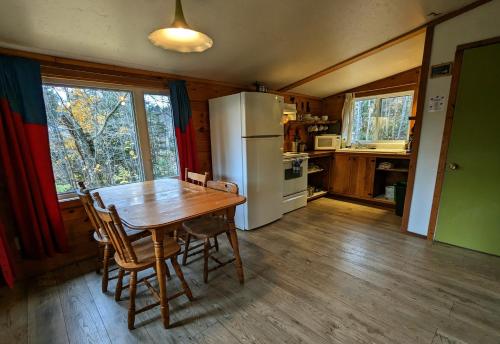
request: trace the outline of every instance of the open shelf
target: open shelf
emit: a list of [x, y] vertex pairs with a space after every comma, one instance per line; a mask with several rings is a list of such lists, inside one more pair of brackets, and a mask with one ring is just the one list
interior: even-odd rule
[[338, 120], [332, 120], [324, 121], [320, 120], [316, 121], [312, 120], [301, 120], [303, 121], [295, 120], [291, 120], [287, 122], [284, 124], [297, 125], [307, 125], [326, 124], [334, 124], [338, 122]]
[[325, 169], [314, 169], [312, 170], [308, 170], [308, 174], [320, 173], [321, 172], [325, 171]]
[[319, 191], [317, 192], [316, 192], [312, 195], [307, 198], [307, 201], [309, 201], [325, 196], [327, 193], [327, 191]]
[[376, 168], [377, 171], [381, 171], [396, 172], [400, 172], [407, 173], [409, 170], [405, 168]]
[[373, 200], [382, 203], [390, 204], [394, 205], [395, 203], [395, 201], [394, 200], [390, 200], [386, 199], [384, 193], [373, 198]]

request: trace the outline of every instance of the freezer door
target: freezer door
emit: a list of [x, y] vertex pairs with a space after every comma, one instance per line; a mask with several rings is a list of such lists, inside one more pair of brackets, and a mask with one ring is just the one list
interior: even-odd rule
[[242, 193], [247, 197], [247, 201], [242, 210], [243, 210], [246, 221], [236, 221], [239, 223], [245, 223], [246, 227], [241, 229], [253, 229], [264, 225], [279, 219], [282, 215], [283, 170], [282, 163], [282, 148], [283, 136], [276, 137], [256, 138], [243, 138], [244, 155], [244, 183]]
[[264, 136], [275, 135], [283, 135], [283, 126], [281, 120], [283, 112], [283, 97], [267, 93], [255, 92], [241, 92], [242, 121], [241, 125], [242, 129], [242, 137]]

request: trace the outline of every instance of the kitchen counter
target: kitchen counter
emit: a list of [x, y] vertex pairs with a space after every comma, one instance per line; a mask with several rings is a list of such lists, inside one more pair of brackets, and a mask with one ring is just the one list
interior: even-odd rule
[[410, 158], [412, 154], [405, 152], [394, 152], [379, 150], [367, 150], [345, 149], [338, 150], [320, 150], [306, 151], [310, 158], [325, 157], [331, 156], [334, 154], [351, 154], [371, 156], [396, 157], [403, 158]]
[[333, 153], [335, 153], [335, 150], [315, 150], [313, 151], [306, 151], [305, 154], [306, 152], [309, 156], [309, 158], [326, 157], [332, 156]]
[[345, 149], [340, 149], [342, 150], [337, 150], [336, 149], [335, 154], [345, 154], [354, 155], [373, 156], [401, 158], [407, 158], [407, 159], [411, 158], [412, 154], [413, 153], [403, 152], [394, 152], [372, 149], [374, 150], [367, 150]]

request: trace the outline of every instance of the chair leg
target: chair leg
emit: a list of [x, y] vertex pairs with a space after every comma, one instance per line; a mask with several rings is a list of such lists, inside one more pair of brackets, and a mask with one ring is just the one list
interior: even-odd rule
[[186, 237], [182, 262], [182, 264], [184, 267], [187, 263], [188, 254], [190, 241], [191, 239], [191, 235], [188, 233]]
[[186, 281], [185, 280], [183, 273], [179, 264], [177, 261], [176, 257], [172, 257], [171, 260], [172, 265], [177, 275], [181, 282], [184, 291], [189, 300], [192, 301], [194, 299], [191, 291]]
[[111, 257], [112, 251], [111, 245], [109, 244], [105, 244], [104, 248], [103, 259], [103, 263], [102, 268], [103, 266], [102, 283], [102, 292], [105, 293], [107, 292], [108, 283], [109, 279], [109, 262]]
[[117, 282], [115, 292], [115, 301], [119, 302], [121, 298], [122, 288], [123, 284], [124, 270], [120, 268], [118, 272]]
[[130, 330], [134, 329], [135, 317], [135, 302], [136, 292], [137, 276], [137, 272], [135, 271], [131, 271], [130, 276], [130, 285], [129, 290], [130, 298], [129, 302], [128, 319], [128, 329]]
[[214, 236], [214, 243], [216, 251], [217, 253], [219, 250], [219, 246], [217, 236]]
[[204, 283], [207, 283], [208, 281], [208, 261], [209, 255], [210, 243], [208, 238], [204, 239], [204, 270], [203, 274], [204, 278]]
[[101, 245], [100, 243], [97, 243], [96, 247], [97, 249], [96, 266], [96, 273], [99, 274], [101, 269], [102, 263]]

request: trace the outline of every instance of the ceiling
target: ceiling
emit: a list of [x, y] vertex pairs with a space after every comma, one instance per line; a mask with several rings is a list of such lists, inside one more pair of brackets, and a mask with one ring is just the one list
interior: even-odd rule
[[304, 94], [325, 97], [380, 79], [402, 72], [421, 65], [425, 38], [425, 32], [418, 35], [351, 64], [292, 89], [291, 91]]
[[[172, 22], [175, 0], [0, 0], [2, 9], [0, 13], [0, 46], [87, 60], [247, 85], [259, 80], [274, 90], [301, 79], [410, 30], [431, 19], [426, 16], [430, 11], [446, 13], [472, 2], [472, 0], [313, 0], [183, 0], [184, 13], [191, 26], [210, 35], [214, 40], [214, 47], [203, 53], [184, 54], [162, 50], [152, 45], [146, 37], [150, 32]], [[394, 53], [380, 52], [389, 60], [399, 60], [393, 73], [390, 67], [394, 64], [386, 61], [383, 68], [371, 68], [380, 64], [371, 57], [374, 62], [362, 65], [364, 78], [356, 77], [356, 69], [350, 64], [350, 71], [337, 71], [323, 80], [299, 87], [293, 90], [319, 96], [333, 94], [345, 84], [348, 88], [392, 74], [414, 67], [417, 56], [421, 51], [406, 41], [403, 48], [392, 47]], [[421, 40], [415, 39], [414, 44], [421, 44]], [[410, 58], [401, 55], [416, 54]]]

